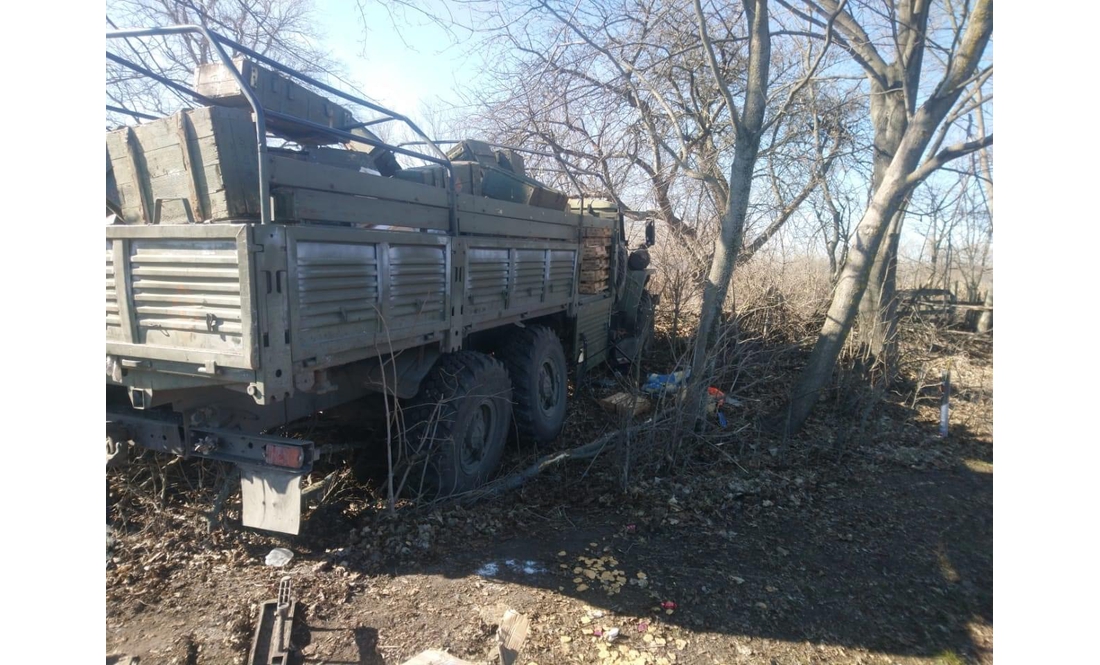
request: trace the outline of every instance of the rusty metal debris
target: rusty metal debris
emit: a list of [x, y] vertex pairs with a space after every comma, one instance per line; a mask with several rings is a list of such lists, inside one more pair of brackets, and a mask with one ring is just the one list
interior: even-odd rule
[[261, 606], [249, 655], [248, 665], [287, 665], [291, 649], [291, 635], [298, 601], [291, 600], [291, 588], [290, 577], [284, 577], [280, 580], [277, 599], [267, 600]]

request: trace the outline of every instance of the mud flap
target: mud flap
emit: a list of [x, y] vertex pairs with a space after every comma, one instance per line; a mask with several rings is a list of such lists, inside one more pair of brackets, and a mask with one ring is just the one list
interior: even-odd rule
[[301, 512], [301, 484], [302, 474], [289, 473], [272, 469], [241, 465], [242, 519], [243, 526], [296, 535], [299, 533]]

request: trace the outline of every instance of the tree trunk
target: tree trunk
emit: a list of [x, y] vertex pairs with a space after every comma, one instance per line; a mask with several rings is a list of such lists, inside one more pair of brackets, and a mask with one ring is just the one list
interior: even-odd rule
[[691, 369], [693, 384], [704, 377], [707, 359], [715, 341], [715, 328], [724, 305], [741, 245], [759, 142], [759, 134], [746, 132], [744, 136], [738, 135], [735, 146], [735, 156], [730, 175], [730, 193], [722, 219], [720, 235], [716, 240], [713, 257], [704, 288], [703, 303], [692, 360]]
[[[786, 417], [785, 429], [789, 433], [800, 428], [814, 407], [821, 392], [828, 382], [865, 294], [874, 262], [878, 260], [883, 240], [913, 186], [949, 161], [989, 144], [993, 136], [941, 151], [921, 164], [922, 155], [932, 141], [934, 134], [961, 95], [968, 80], [974, 75], [993, 30], [992, 0], [977, 0], [943, 79], [929, 98], [914, 112], [909, 123], [892, 112], [900, 106], [890, 102], [899, 88], [915, 91], [919, 88], [920, 59], [923, 55], [923, 34], [918, 34], [927, 24], [927, 5], [923, 5], [914, 21], [901, 21], [903, 29], [917, 31], [910, 35], [916, 48], [905, 76], [897, 76], [899, 65], [886, 65], [866, 42], [866, 35], [842, 23], [857, 40], [854, 49], [873, 58], [863, 61], [872, 81], [872, 119], [875, 123], [875, 181], [871, 201], [858, 226], [818, 340], [792, 394]], [[880, 141], [879, 127], [901, 128], [899, 141], [887, 168], [880, 170], [880, 161], [889, 149], [889, 141]], [[896, 260], [896, 247], [883, 253], [884, 258]], [[885, 307], [878, 307], [873, 312], [891, 314], [888, 300]], [[882, 273], [891, 284], [889, 263]], [[904, 86], [891, 85], [890, 81], [908, 81]], [[875, 86], [876, 77], [882, 79], [887, 85]], [[899, 110], [907, 110], [903, 102]]]
[[744, 227], [766, 108], [771, 49], [767, 0], [744, 0], [746, 18], [749, 25], [749, 55], [744, 108], [739, 122], [736, 118], [736, 108], [727, 82], [722, 80], [713, 47], [706, 32], [706, 25], [700, 2], [696, 0], [695, 7], [700, 24], [700, 32], [716, 82], [725, 88], [723, 92], [730, 110], [735, 131], [734, 160], [730, 170], [729, 191], [710, 268], [704, 288], [702, 308], [692, 356], [687, 409], [692, 423], [701, 415], [705, 388], [705, 368], [716, 340], [715, 327], [723, 308], [741, 247]]
[[[868, 207], [855, 232], [846, 263], [837, 282], [832, 301], [815, 347], [796, 384], [786, 416], [785, 429], [788, 433], [798, 429], [809, 415], [830, 378], [845, 341], [855, 321], [876, 261], [883, 255], [882, 246], [896, 241], [884, 242], [911, 188], [907, 178], [915, 171], [939, 123], [946, 114], [953, 100], [946, 100], [946, 109], [943, 102], [927, 105], [916, 114], [896, 152], [894, 159], [885, 171]], [[894, 284], [887, 269], [887, 283]]]
[[821, 390], [828, 381], [847, 337], [853, 325], [877, 255], [897, 206], [904, 195], [904, 175], [883, 182], [856, 230], [854, 241], [849, 251], [848, 259], [836, 284], [832, 301], [815, 347], [796, 385], [786, 417], [785, 430], [790, 433], [798, 429], [809, 415], [816, 403]]
[[885, 241], [881, 243], [870, 271], [866, 290], [860, 302], [858, 315], [859, 329], [859, 340], [862, 352], [879, 362], [888, 383], [896, 369], [897, 351], [896, 337], [897, 325], [896, 277], [900, 230], [905, 213], [903, 207], [893, 214], [886, 232]]
[[[900, 210], [891, 217], [886, 243], [881, 244], [872, 264], [864, 293], [859, 304], [857, 339], [864, 353], [883, 362], [887, 381], [891, 380], [896, 366], [896, 271], [898, 243], [905, 212]], [[874, 149], [871, 191], [876, 192], [881, 185], [886, 172], [895, 156], [908, 125], [906, 100], [900, 80], [901, 73], [894, 67], [895, 77], [888, 92], [872, 80], [871, 117], [874, 128]]]
[[988, 290], [984, 301], [984, 305], [987, 309], [982, 312], [977, 324], [977, 333], [987, 333], [991, 331], [993, 327], [993, 294], [992, 289]]

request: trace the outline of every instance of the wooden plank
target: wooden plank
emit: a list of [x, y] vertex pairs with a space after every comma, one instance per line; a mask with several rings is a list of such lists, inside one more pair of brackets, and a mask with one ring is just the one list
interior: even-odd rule
[[610, 272], [605, 269], [600, 270], [581, 270], [580, 275], [580, 280], [583, 282], [593, 282], [602, 280], [605, 281], [609, 278]]
[[272, 187], [284, 186], [357, 195], [444, 208], [448, 207], [447, 191], [413, 182], [361, 173], [348, 169], [306, 162], [288, 157], [270, 156], [268, 173]]
[[137, 197], [139, 221], [146, 224], [150, 223], [150, 203], [142, 176], [144, 164], [140, 163], [138, 154], [141, 150], [135, 133], [129, 125], [125, 130], [125, 138], [124, 142], [128, 166], [135, 179], [134, 186], [137, 191]]
[[497, 654], [499, 661], [499, 665], [515, 665], [518, 659], [520, 650], [529, 630], [529, 621], [525, 615], [520, 614], [514, 610], [510, 609], [505, 612], [499, 626], [497, 637]]
[[581, 228], [581, 236], [585, 238], [610, 238], [612, 234], [612, 229], [609, 227], [604, 228], [587, 226]]
[[181, 154], [183, 168], [187, 175], [187, 183], [189, 187], [189, 199], [192, 211], [198, 220], [206, 219], [203, 206], [198, 193], [197, 174], [192, 164], [191, 151], [191, 143], [188, 136], [188, 128], [191, 123], [187, 114], [181, 113], [176, 115], [178, 143]]
[[[213, 151], [209, 154], [217, 160], [217, 164], [207, 164], [205, 172], [207, 186], [213, 200], [226, 207], [217, 213], [219, 218], [259, 217], [261, 207], [259, 189], [255, 128], [249, 113], [237, 109], [212, 107], [207, 118], [212, 123]], [[224, 186], [224, 192], [217, 191]]]
[[447, 230], [449, 226], [448, 210], [439, 208], [363, 197], [340, 193], [284, 187], [272, 188], [275, 219], [282, 221], [309, 221], [358, 225], [409, 227], [415, 229]]
[[537, 238], [575, 241], [575, 229], [561, 224], [547, 223], [504, 217], [494, 215], [470, 213], [459, 214], [459, 233], [466, 234], [492, 236], [504, 236], [520, 238]]
[[511, 202], [467, 195], [459, 195], [458, 200], [458, 207], [460, 212], [498, 216], [518, 220], [529, 221], [566, 226], [571, 229], [579, 228], [580, 216], [560, 211], [529, 206]]
[[631, 394], [624, 392], [620, 392], [598, 400], [599, 405], [609, 412], [614, 413], [620, 416], [627, 416], [636, 417], [649, 411], [652, 405], [649, 399], [644, 396]]

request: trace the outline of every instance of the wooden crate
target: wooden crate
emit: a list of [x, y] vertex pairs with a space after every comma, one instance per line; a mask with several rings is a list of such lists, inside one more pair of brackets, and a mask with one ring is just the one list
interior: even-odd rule
[[650, 410], [652, 404], [646, 396], [621, 392], [599, 399], [598, 401], [602, 408], [621, 417], [631, 416], [636, 417], [644, 414]]
[[611, 227], [581, 227], [582, 248], [578, 289], [581, 294], [596, 294], [605, 292], [609, 287], [611, 263], [610, 259], [611, 253], [612, 231]]
[[[261, 104], [265, 109], [293, 116], [327, 127], [347, 130], [357, 122], [350, 111], [319, 94], [278, 73], [239, 55], [233, 61]], [[218, 62], [198, 66], [195, 75], [195, 91], [222, 104], [252, 109], [232, 74], [225, 66]], [[304, 144], [326, 144], [334, 142], [328, 135], [290, 121], [268, 118], [268, 130]], [[369, 138], [375, 138], [373, 134], [364, 132]]]
[[610, 239], [612, 235], [612, 229], [609, 227], [581, 227], [581, 236], [584, 238], [605, 238]]
[[[545, 187], [536, 181], [521, 175], [475, 161], [453, 161], [456, 192], [555, 210], [563, 210], [565, 195], [560, 192]], [[396, 177], [403, 179], [439, 187], [445, 187], [445, 169], [441, 166], [432, 165], [407, 169], [397, 172]]]
[[585, 244], [582, 249], [582, 259], [592, 259], [605, 258], [609, 257], [610, 251], [608, 245], [598, 245], [592, 246]]
[[220, 107], [201, 107], [136, 126], [106, 133], [106, 149], [124, 220], [128, 224], [156, 223], [175, 224], [212, 220], [251, 219], [260, 216], [255, 130], [249, 113], [239, 109]]

